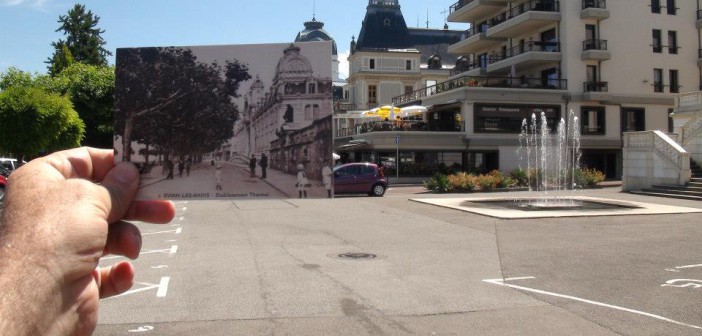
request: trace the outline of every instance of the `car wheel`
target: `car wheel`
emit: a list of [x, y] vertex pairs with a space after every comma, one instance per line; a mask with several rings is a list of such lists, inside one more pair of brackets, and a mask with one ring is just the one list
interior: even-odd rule
[[381, 184], [376, 184], [372, 187], [370, 195], [380, 197], [378, 196], [383, 196], [385, 192], [385, 187]]

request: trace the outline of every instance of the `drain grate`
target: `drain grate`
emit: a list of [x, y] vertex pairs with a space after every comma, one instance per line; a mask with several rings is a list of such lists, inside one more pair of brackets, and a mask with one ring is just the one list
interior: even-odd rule
[[351, 259], [355, 260], [362, 259], [373, 259], [377, 258], [377, 255], [368, 253], [353, 252], [351, 253], [347, 253], [339, 254], [338, 257], [344, 259]]

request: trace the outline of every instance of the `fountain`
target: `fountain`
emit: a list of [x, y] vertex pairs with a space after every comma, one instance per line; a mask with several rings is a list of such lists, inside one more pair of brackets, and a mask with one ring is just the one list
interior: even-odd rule
[[539, 118], [534, 112], [530, 119], [526, 118], [523, 120], [519, 140], [520, 146], [518, 150], [520, 158], [520, 170], [526, 168], [529, 192], [535, 193], [535, 197], [517, 200], [518, 206], [531, 210], [567, 209], [583, 207], [584, 203], [571, 197], [559, 196], [553, 193], [576, 188], [576, 177], [580, 168], [580, 122], [572, 109], [566, 119], [562, 117], [556, 126], [557, 132], [553, 133], [545, 113], [541, 112]]
[[[580, 168], [580, 122], [572, 109], [567, 116], [559, 121], [549, 120], [543, 112], [539, 115], [533, 114], [522, 122], [518, 153], [520, 157], [520, 168], [527, 170], [529, 190], [526, 194], [519, 192], [510, 197], [498, 197], [478, 194], [451, 198], [419, 198], [410, 200], [417, 202], [435, 205], [487, 216], [504, 219], [551, 218], [568, 217], [630, 215], [676, 213], [699, 213], [702, 209], [599, 198], [588, 196], [578, 190], [577, 179]], [[552, 132], [549, 121], [556, 131]]]

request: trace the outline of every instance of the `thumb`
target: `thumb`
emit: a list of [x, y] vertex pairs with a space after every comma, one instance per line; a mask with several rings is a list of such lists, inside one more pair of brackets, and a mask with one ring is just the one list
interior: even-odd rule
[[108, 223], [113, 223], [118, 221], [124, 217], [128, 210], [136, 194], [139, 183], [139, 178], [138, 171], [133, 164], [126, 162], [121, 162], [114, 167], [108, 173], [100, 184], [109, 192], [110, 199], [109, 214], [107, 219]]

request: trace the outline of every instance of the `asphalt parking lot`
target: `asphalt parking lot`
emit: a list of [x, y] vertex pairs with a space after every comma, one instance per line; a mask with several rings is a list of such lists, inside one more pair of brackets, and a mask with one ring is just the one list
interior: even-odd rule
[[[391, 188], [384, 198], [350, 197], [327, 200], [178, 201], [175, 222], [161, 226], [140, 224], [144, 237], [142, 256], [136, 261], [137, 283], [130, 293], [103, 301], [97, 335], [456, 335], [699, 335], [702, 331], [702, 314], [698, 308], [702, 302], [702, 214], [683, 214], [502, 220], [410, 201], [410, 198], [472, 196], [417, 194], [421, 189]], [[699, 202], [623, 194], [615, 187], [587, 192], [596, 197], [702, 208]], [[120, 258], [106, 257], [101, 263], [109, 264]]]

